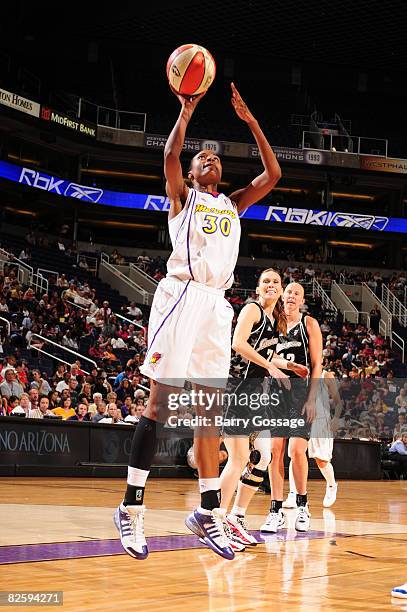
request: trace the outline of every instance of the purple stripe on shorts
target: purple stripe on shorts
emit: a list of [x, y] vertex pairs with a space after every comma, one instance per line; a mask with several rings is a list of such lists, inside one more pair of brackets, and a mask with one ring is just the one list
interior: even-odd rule
[[147, 356], [152, 347], [157, 335], [162, 328], [167, 319], [168, 319], [175, 309], [183, 297], [187, 290], [190, 281], [189, 279], [181, 295], [170, 311], [165, 317], [155, 333], [153, 338], [147, 350], [145, 358], [147, 358]]
[[[104, 540], [94, 540], [40, 544], [0, 546], [0, 565], [30, 562], [48, 561], [66, 559], [72, 559], [118, 555], [125, 554], [119, 539], [108, 539]], [[149, 552], [160, 552], [206, 548], [195, 535], [184, 534], [147, 537]], [[261, 545], [264, 541], [272, 542], [343, 537], [347, 535], [342, 533], [327, 533], [323, 531], [311, 531], [304, 533], [298, 533], [292, 530], [282, 530], [275, 534], [266, 535], [256, 531], [249, 532], [256, 537]]]
[[188, 264], [191, 276], [191, 279], [194, 280], [194, 278], [191, 265], [190, 254], [189, 235], [190, 237], [190, 225], [193, 212], [194, 208], [195, 208], [196, 192], [194, 192], [195, 197], [193, 203], [191, 203], [191, 211], [188, 224], [187, 237], [187, 244]]

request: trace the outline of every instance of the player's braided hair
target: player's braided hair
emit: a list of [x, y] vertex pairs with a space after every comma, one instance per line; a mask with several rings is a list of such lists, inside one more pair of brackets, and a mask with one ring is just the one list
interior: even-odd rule
[[[280, 295], [277, 301], [273, 310], [273, 316], [276, 322], [276, 327], [277, 331], [283, 335], [286, 335], [287, 331], [287, 318], [285, 313], [284, 306], [283, 302]], [[281, 278], [280, 274], [275, 268], [269, 268], [262, 271], [260, 275], [258, 281], [258, 285], [260, 282], [262, 275], [268, 272], [272, 272], [276, 274]]]

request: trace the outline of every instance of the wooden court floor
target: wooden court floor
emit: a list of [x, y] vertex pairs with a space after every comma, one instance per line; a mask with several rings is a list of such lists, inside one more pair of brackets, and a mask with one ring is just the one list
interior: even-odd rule
[[[122, 552], [112, 520], [112, 511], [121, 499], [125, 483], [118, 479], [0, 478], [0, 591], [64, 591], [63, 606], [55, 609], [76, 611], [123, 610], [228, 612], [248, 610], [298, 610], [310, 612], [337, 610], [407, 610], [407, 600], [393, 600], [389, 594], [392, 587], [407, 581], [407, 481], [362, 482], [339, 481], [338, 502], [329, 511], [322, 508], [324, 485], [322, 481], [311, 481], [309, 489], [310, 507], [312, 515], [311, 532], [298, 535], [293, 528], [294, 510], [288, 511], [288, 528], [268, 537], [256, 546], [236, 555], [233, 561], [224, 560], [200, 545], [199, 540], [184, 527], [183, 518], [198, 503], [197, 480], [153, 479], [149, 481], [145, 500], [149, 510], [146, 515], [146, 530], [152, 552], [146, 561], [136, 561]], [[257, 531], [268, 510], [269, 497], [258, 492], [250, 509], [249, 527]], [[20, 605], [19, 610], [34, 609]]]

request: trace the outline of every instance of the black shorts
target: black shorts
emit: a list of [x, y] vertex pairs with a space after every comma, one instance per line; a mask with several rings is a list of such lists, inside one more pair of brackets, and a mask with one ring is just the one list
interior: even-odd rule
[[306, 416], [301, 414], [308, 395], [308, 387], [306, 383], [303, 379], [296, 378], [290, 379], [291, 387], [289, 390], [273, 381], [273, 389], [275, 394], [278, 394], [279, 399], [278, 404], [272, 406], [271, 412], [272, 422], [269, 429], [271, 437], [280, 437], [284, 438], [299, 437], [309, 439], [311, 427], [312, 423], [307, 423]]
[[267, 385], [264, 384], [264, 380], [255, 378], [242, 380], [236, 379], [232, 379], [229, 383], [226, 389], [226, 397], [224, 398], [223, 413], [222, 434], [232, 436], [248, 436], [254, 432], [263, 430], [268, 428], [268, 424], [270, 417], [270, 406], [272, 401]]

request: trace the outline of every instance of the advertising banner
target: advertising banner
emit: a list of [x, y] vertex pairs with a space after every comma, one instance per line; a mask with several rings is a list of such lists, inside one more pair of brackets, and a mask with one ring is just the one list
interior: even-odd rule
[[[74, 198], [85, 203], [152, 211], [157, 212], [168, 212], [170, 205], [169, 198], [161, 195], [129, 193], [112, 191], [85, 185], [56, 177], [40, 171], [0, 161], [0, 177], [57, 195]], [[321, 210], [286, 206], [276, 206], [265, 203], [252, 206], [241, 215], [244, 218], [270, 222], [325, 226], [325, 227], [357, 229], [385, 232], [407, 233], [407, 218], [390, 217], [365, 213], [358, 213]]]
[[361, 168], [365, 170], [384, 172], [396, 173], [403, 174], [407, 174], [407, 160], [392, 158], [380, 157], [364, 155], [360, 156]]
[[40, 105], [35, 102], [13, 93], [6, 90], [0, 88], [0, 103], [11, 108], [31, 115], [39, 118], [40, 112]]
[[[193, 153], [197, 153], [203, 149], [208, 149], [219, 155], [223, 154], [225, 142], [211, 140], [202, 140], [191, 138], [185, 138], [183, 149], [185, 151], [189, 151]], [[164, 149], [168, 136], [149, 134], [144, 134], [144, 147], [156, 149]]]
[[73, 119], [63, 113], [55, 111], [50, 108], [45, 106], [41, 106], [41, 112], [40, 116], [43, 120], [58, 124], [79, 134], [87, 136], [92, 138], [96, 138], [96, 125], [81, 120], [77, 118]]

